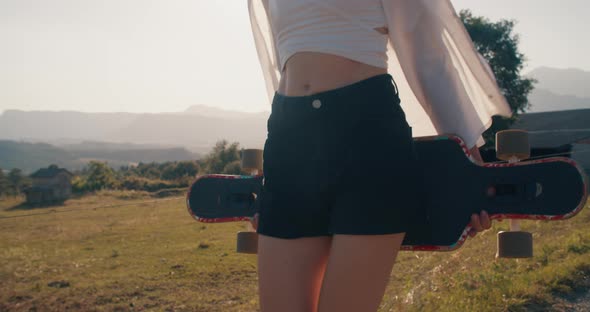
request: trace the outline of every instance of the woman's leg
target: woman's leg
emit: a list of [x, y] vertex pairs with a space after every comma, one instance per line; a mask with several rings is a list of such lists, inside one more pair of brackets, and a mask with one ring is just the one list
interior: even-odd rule
[[319, 299], [319, 312], [337, 311], [341, 312], [352, 311], [377, 311], [385, 291], [395, 259], [400, 249], [405, 233], [386, 235], [335, 235], [332, 240], [332, 244]]
[[330, 251], [330, 247], [332, 238], [327, 236], [295, 239], [282, 239], [259, 235], [258, 250], [258, 264], [260, 304], [261, 312], [272, 312], [276, 311], [287, 312], [316, 312], [323, 276]]

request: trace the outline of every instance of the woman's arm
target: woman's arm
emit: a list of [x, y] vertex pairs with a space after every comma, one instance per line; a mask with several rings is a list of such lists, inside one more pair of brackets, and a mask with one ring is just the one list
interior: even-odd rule
[[[468, 34], [449, 0], [432, 1], [428, 0], [381, 0], [387, 17], [391, 44], [398, 62], [389, 62], [396, 69], [395, 77], [399, 79], [402, 71], [410, 90], [403, 91], [411, 92], [429, 118], [438, 134], [454, 134], [459, 136], [470, 146], [477, 145], [482, 133], [491, 125], [491, 115], [511, 116], [511, 111], [495, 80], [484, 65]], [[412, 94], [405, 95], [400, 92], [403, 102], [405, 98], [413, 99]]]

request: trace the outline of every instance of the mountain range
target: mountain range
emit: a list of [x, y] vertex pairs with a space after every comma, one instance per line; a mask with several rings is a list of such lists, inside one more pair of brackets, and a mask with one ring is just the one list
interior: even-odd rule
[[0, 140], [0, 169], [9, 170], [17, 167], [27, 173], [31, 173], [40, 168], [48, 167], [51, 163], [70, 170], [82, 169], [90, 160], [106, 162], [113, 168], [135, 164], [142, 162], [146, 163], [191, 160], [197, 159], [201, 156], [182, 148], [148, 148], [138, 145], [126, 144], [122, 147], [112, 146], [106, 143], [101, 143], [96, 146], [103, 146], [99, 149], [92, 147], [93, 143], [88, 142], [60, 147], [45, 143], [31, 143], [6, 140]]
[[154, 148], [184, 147], [193, 152], [202, 153], [207, 152], [218, 140], [225, 139], [232, 142], [237, 141], [246, 147], [261, 148], [265, 138], [267, 113], [251, 113], [226, 110], [200, 105], [190, 107], [186, 112], [150, 114], [116, 113], [89, 113], [69, 111], [33, 111], [7, 110], [0, 117], [0, 139], [30, 142], [32, 143], [41, 142], [65, 147], [70, 144], [78, 144], [87, 141], [117, 143], [126, 146], [130, 144], [142, 144]]
[[249, 113], [225, 110], [199, 105], [190, 107], [186, 112], [178, 113], [144, 114], [120, 113], [87, 113], [68, 111], [59, 112], [7, 110], [0, 117], [0, 168], [7, 169], [18, 168], [28, 172], [54, 164], [73, 170], [80, 169], [90, 160], [106, 161], [113, 167], [138, 163], [161, 162], [199, 159], [203, 154], [208, 153], [218, 140], [240, 143], [242, 147], [263, 148], [266, 132], [266, 121], [269, 113]]
[[530, 108], [529, 112], [541, 112], [590, 108], [590, 72], [577, 69], [558, 69], [545, 67], [541, 67], [533, 70], [526, 75], [537, 80], [534, 91], [529, 95], [529, 100], [532, 104]]

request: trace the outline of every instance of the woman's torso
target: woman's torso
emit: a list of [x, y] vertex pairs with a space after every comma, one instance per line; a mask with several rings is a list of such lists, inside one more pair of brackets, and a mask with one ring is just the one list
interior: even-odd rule
[[[270, 0], [271, 12], [275, 14], [271, 19], [282, 45], [288, 40], [297, 40], [301, 35], [305, 36], [307, 29], [301, 31], [300, 23], [306, 23], [300, 19], [308, 17], [317, 24], [309, 26], [310, 31], [322, 31], [326, 28], [337, 26], [341, 23], [353, 31], [352, 35], [358, 38], [359, 34], [354, 32], [355, 27], [364, 27], [355, 24], [355, 20], [370, 26], [368, 36], [372, 36], [378, 40], [383, 36], [387, 36], [387, 26], [383, 17], [376, 10], [382, 10], [379, 0], [372, 0], [368, 2], [364, 0]], [[346, 57], [324, 52], [312, 52], [302, 49], [292, 55], [285, 61], [280, 83], [278, 93], [289, 96], [299, 96], [312, 94], [341, 87], [377, 75], [387, 73], [386, 67], [379, 67]], [[289, 37], [288, 29], [293, 25], [299, 28], [299, 32], [294, 36]], [[386, 48], [382, 41], [376, 42], [384, 53]], [[343, 17], [339, 12], [352, 16], [352, 19]], [[334, 11], [324, 9], [328, 6], [334, 6]], [[316, 25], [325, 19], [324, 25]], [[368, 9], [362, 5], [373, 5]], [[324, 1], [319, 6], [316, 1]], [[285, 37], [280, 37], [284, 29]], [[309, 36], [314, 40], [314, 33]], [[335, 33], [337, 37], [343, 34]], [[318, 50], [322, 50], [321, 44]]]
[[279, 85], [278, 93], [289, 96], [296, 96], [309, 95], [345, 86], [364, 79], [381, 74], [387, 73], [387, 69], [376, 67], [358, 62], [342, 57], [334, 55], [312, 52], [299, 52], [288, 60]]

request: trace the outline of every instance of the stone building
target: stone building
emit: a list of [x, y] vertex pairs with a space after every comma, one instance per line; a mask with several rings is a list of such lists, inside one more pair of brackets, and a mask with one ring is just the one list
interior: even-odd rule
[[520, 119], [513, 127], [528, 130], [529, 134], [533, 157], [538, 155], [545, 156], [549, 156], [555, 154], [566, 154], [561, 156], [571, 157], [573, 159], [590, 174], [590, 109], [579, 109], [577, 110], [571, 110], [537, 113], [523, 114]]
[[47, 168], [40, 169], [31, 175], [32, 182], [32, 186], [25, 191], [27, 204], [34, 204], [32, 205], [64, 202], [72, 195], [72, 186], [71, 181], [73, 174], [66, 170], [55, 165], [52, 165]]

